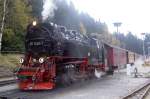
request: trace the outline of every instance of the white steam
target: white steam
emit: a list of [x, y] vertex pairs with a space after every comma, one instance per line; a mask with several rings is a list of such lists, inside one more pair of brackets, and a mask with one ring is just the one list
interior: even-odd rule
[[44, 5], [43, 5], [42, 18], [43, 22], [44, 21], [49, 17], [51, 17], [51, 19], [54, 15], [54, 10], [57, 9], [56, 5], [54, 4], [54, 0], [43, 0]]

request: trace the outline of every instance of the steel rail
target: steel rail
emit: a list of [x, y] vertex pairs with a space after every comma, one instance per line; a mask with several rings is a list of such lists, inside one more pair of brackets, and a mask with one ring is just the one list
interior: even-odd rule
[[[144, 89], [145, 87], [146, 89], [145, 90], [142, 94], [141, 97], [137, 98], [140, 99], [144, 99], [147, 95], [150, 90], [150, 81], [149, 81], [142, 86], [128, 94], [121, 98], [122, 99], [131, 99], [131, 97], [135, 96], [137, 93]], [[147, 87], [148, 88], [146, 88], [146, 87]]]
[[145, 99], [145, 98], [148, 94], [148, 93], [150, 90], [150, 84], [148, 87], [144, 92], [140, 98], [141, 99]]
[[16, 83], [16, 80], [14, 79], [10, 79], [12, 80], [8, 80], [0, 81], [0, 87], [3, 86], [10, 84]]

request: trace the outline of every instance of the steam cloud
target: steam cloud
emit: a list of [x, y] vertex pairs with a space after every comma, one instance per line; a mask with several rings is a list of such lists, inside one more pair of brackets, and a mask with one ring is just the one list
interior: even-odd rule
[[57, 9], [56, 5], [54, 4], [54, 0], [43, 0], [44, 5], [43, 5], [42, 18], [43, 22], [44, 21], [49, 17], [51, 17], [51, 19], [54, 15], [54, 10]]

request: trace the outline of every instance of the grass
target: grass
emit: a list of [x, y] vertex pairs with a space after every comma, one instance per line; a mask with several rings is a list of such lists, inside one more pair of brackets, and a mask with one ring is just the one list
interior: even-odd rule
[[1, 67], [11, 70], [15, 68], [15, 67], [19, 65], [19, 61], [20, 57], [24, 56], [20, 54], [0, 54], [0, 67]]

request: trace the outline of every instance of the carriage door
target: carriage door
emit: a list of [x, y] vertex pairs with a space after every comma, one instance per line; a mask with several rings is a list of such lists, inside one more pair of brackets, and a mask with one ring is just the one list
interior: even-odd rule
[[105, 45], [105, 61], [106, 71], [111, 70], [109, 69], [113, 69], [113, 48], [107, 45]]
[[112, 47], [108, 47], [108, 51], [107, 55], [108, 65], [109, 69], [112, 69], [113, 67], [113, 48]]

